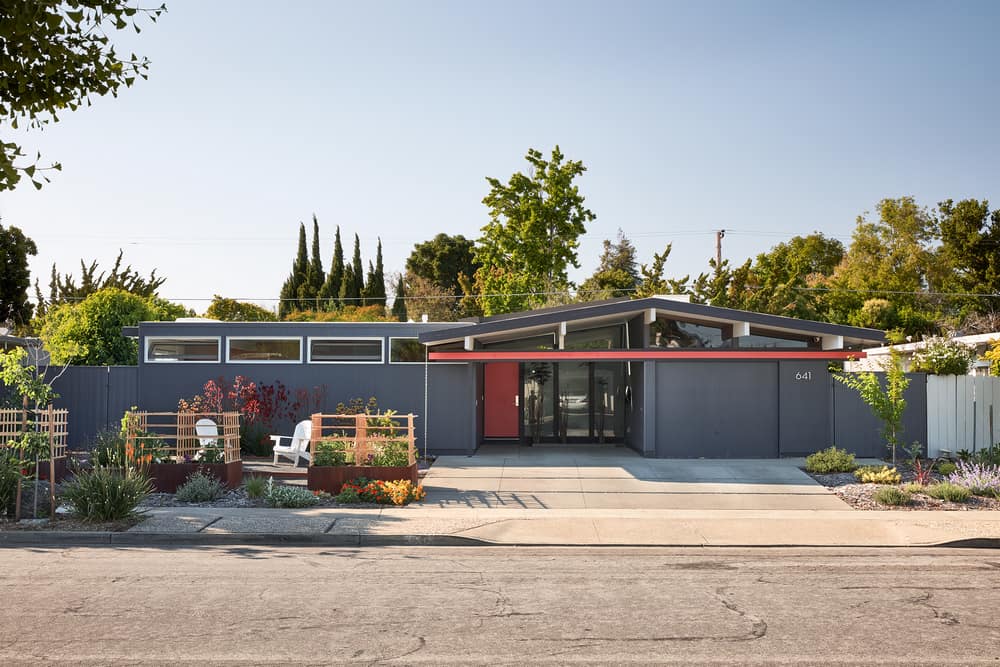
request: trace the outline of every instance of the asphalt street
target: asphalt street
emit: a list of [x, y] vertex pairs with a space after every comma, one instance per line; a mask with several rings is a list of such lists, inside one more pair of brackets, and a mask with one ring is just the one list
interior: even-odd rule
[[321, 548], [259, 547], [137, 548], [0, 548], [0, 664], [378, 664], [766, 664], [999, 664], [1000, 648], [1000, 551], [944, 549], [677, 549], [430, 547]]

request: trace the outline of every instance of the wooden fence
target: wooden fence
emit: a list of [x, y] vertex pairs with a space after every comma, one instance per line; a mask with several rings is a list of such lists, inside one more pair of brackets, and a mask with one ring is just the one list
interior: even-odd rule
[[[206, 442], [214, 440], [214, 447], [222, 446], [224, 463], [240, 462], [239, 412], [205, 413], [145, 412], [127, 412], [126, 419], [127, 432], [126, 439], [127, 447], [136, 456], [152, 455], [159, 458], [165, 458], [175, 462], [195, 461], [206, 447]], [[215, 425], [215, 430], [206, 425], [199, 434], [198, 420], [211, 420]]]
[[373, 457], [377, 456], [391, 443], [405, 442], [408, 455], [408, 466], [416, 463], [414, 420], [414, 414], [399, 415], [390, 413], [375, 415], [362, 414], [352, 415], [322, 414], [316, 413], [311, 416], [311, 448], [313, 455], [310, 460], [310, 466], [314, 465], [319, 441], [337, 441], [340, 449], [350, 455], [349, 463], [357, 465], [366, 465]]
[[950, 376], [928, 375], [927, 380], [927, 418], [928, 456], [937, 457], [944, 451], [954, 454], [961, 450], [976, 451], [1000, 443], [1000, 377]]
[[[55, 483], [57, 479], [57, 462], [67, 457], [68, 418], [68, 409], [55, 409], [50, 405], [41, 410], [21, 409], [0, 409], [0, 448], [9, 447], [29, 429], [47, 434], [49, 449], [48, 457], [41, 457], [41, 461], [48, 460], [48, 472], [50, 503], [50, 516], [54, 516], [56, 506]], [[21, 490], [19, 479], [17, 495], [15, 518], [20, 519]]]

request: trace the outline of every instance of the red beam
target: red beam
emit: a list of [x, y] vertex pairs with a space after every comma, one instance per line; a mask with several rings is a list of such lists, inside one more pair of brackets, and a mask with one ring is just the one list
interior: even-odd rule
[[860, 351], [817, 351], [737, 350], [680, 350], [606, 350], [584, 351], [451, 351], [429, 352], [429, 361], [515, 361], [612, 360], [629, 361], [683, 359], [756, 359], [807, 360], [844, 360], [865, 358], [867, 353]]

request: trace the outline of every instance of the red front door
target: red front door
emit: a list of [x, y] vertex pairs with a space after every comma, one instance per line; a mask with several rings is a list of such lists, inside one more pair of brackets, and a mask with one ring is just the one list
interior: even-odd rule
[[485, 363], [484, 394], [484, 438], [519, 438], [519, 410], [518, 406], [519, 386], [519, 363], [507, 363]]

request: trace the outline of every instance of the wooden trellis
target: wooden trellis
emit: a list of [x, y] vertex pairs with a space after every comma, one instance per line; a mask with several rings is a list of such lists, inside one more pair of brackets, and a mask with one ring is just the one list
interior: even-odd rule
[[[342, 449], [350, 455], [349, 462], [355, 465], [365, 465], [371, 456], [376, 455], [388, 443], [405, 442], [408, 454], [408, 465], [413, 465], [416, 461], [414, 414], [399, 415], [391, 414], [370, 415], [366, 414], [348, 415], [326, 414], [316, 413], [311, 416], [311, 443], [317, 443], [323, 440], [332, 440], [342, 442]], [[312, 456], [310, 462], [310, 466], [314, 465], [316, 457]]]
[[[128, 449], [136, 456], [142, 456], [154, 451], [157, 457], [176, 462], [196, 461], [205, 449], [204, 441], [215, 440], [214, 446], [223, 448], [223, 463], [241, 462], [240, 447], [239, 412], [208, 412], [204, 413], [148, 412], [139, 411], [126, 413], [126, 441]], [[198, 433], [196, 428], [198, 420], [211, 419], [217, 427], [214, 433]]]
[[[68, 410], [55, 408], [50, 404], [47, 408], [37, 410], [25, 409], [0, 409], [0, 448], [10, 447], [16, 441], [28, 430], [46, 433], [49, 446], [48, 456], [40, 459], [49, 463], [50, 514], [54, 516], [56, 507], [55, 484], [57, 473], [57, 462], [67, 457], [68, 419]], [[16, 513], [16, 518], [20, 518], [20, 481], [19, 483]]]

